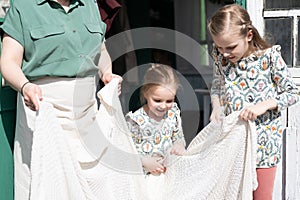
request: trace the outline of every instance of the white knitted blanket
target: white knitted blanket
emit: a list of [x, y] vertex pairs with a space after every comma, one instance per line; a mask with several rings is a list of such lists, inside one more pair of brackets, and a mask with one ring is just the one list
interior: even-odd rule
[[[142, 173], [141, 164], [127, 127], [122, 111], [117, 92], [118, 82], [114, 80], [102, 89], [98, 94], [102, 104], [95, 120], [101, 128], [103, 135], [102, 139], [107, 141], [101, 143], [103, 147], [99, 155], [92, 152], [86, 156], [86, 162], [83, 168], [73, 156], [66, 142], [61, 129], [56, 120], [54, 110], [51, 104], [44, 102], [40, 102], [40, 109], [37, 118], [33, 140], [31, 166], [32, 179], [30, 192], [32, 200], [112, 200], [125, 200], [130, 199], [135, 200], [147, 199], [143, 189], [145, 179]], [[187, 155], [179, 157], [169, 155], [165, 161], [167, 169], [165, 176], [165, 181], [162, 185], [163, 199], [181, 200], [204, 199], [212, 200], [229, 199], [252, 199], [252, 192], [257, 186], [255, 167], [256, 144], [255, 139], [255, 127], [253, 123], [241, 121], [238, 117], [237, 112], [225, 118], [223, 124], [211, 123], [202, 130], [191, 143], [188, 148]], [[87, 146], [94, 146], [90, 139], [97, 136], [93, 134], [92, 128], [88, 128], [90, 134], [83, 135], [82, 139]]]
[[40, 108], [36, 121], [36, 128], [33, 134], [33, 141], [31, 157], [31, 174], [30, 197], [31, 200], [93, 200], [97, 199], [91, 191], [82, 173], [78, 161], [74, 158], [64, 137], [62, 129], [57, 122], [53, 106], [51, 104], [44, 102], [39, 102]]
[[237, 199], [244, 200], [252, 200], [252, 192], [257, 188], [256, 169], [256, 130], [254, 122], [246, 122], [238, 118], [239, 112], [236, 112], [224, 118], [223, 123], [212, 122], [203, 129], [192, 141], [188, 147], [187, 151], [187, 155], [181, 157], [171, 156], [166, 160], [168, 166], [166, 173], [165, 192], [164, 197], [168, 197], [168, 199], [180, 200], [184, 199], [189, 200], [195, 199], [196, 200], [233, 200]]
[[[37, 116], [35, 130], [33, 134], [32, 156], [31, 163], [31, 171], [32, 177], [31, 181], [30, 196], [30, 200], [101, 200], [139, 199], [139, 180], [142, 176], [142, 166], [135, 147], [132, 142], [129, 133], [122, 111], [118, 96], [118, 80], [113, 80], [110, 84], [103, 88], [98, 94], [102, 103], [94, 121], [91, 127], [86, 127], [88, 134], [82, 134], [83, 146], [90, 145], [86, 152], [81, 153], [86, 156], [84, 163], [78, 161], [73, 154], [66, 141], [62, 128], [57, 121], [52, 104], [45, 102], [40, 102], [40, 109]], [[97, 153], [97, 146], [103, 151]], [[99, 138], [108, 141], [98, 141]], [[104, 147], [98, 146], [99, 145], [104, 145]], [[98, 153], [102, 154], [99, 157]]]

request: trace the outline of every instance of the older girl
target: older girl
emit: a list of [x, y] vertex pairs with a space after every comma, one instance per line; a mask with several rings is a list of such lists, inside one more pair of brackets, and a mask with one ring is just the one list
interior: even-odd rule
[[283, 129], [281, 121], [281, 111], [299, 101], [299, 93], [295, 85], [290, 76], [286, 65], [280, 54], [280, 46], [276, 45], [272, 46], [262, 39], [257, 30], [252, 24], [251, 20], [247, 11], [238, 5], [232, 4], [219, 9], [209, 21], [208, 28], [214, 42], [213, 56], [214, 62], [215, 72], [211, 90], [212, 108], [211, 120], [220, 120], [221, 113], [224, 107], [225, 116], [235, 111], [241, 110], [240, 117], [245, 120], [255, 120], [257, 128], [257, 141], [258, 145], [257, 154], [257, 167], [258, 187], [254, 192], [254, 199], [272, 200], [272, 196], [276, 167], [281, 159], [281, 149]]

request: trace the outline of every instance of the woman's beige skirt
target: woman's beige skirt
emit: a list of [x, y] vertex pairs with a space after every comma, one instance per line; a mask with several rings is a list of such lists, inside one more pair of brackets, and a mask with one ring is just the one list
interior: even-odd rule
[[114, 200], [123, 199], [139, 199], [139, 179], [142, 173], [141, 162], [134, 146], [124, 118], [120, 102], [118, 98], [118, 80], [114, 79], [98, 93], [102, 103], [99, 110], [97, 108], [95, 80], [91, 77], [82, 79], [62, 78], [46, 78], [34, 82], [41, 87], [43, 99], [40, 103], [40, 110], [36, 112], [29, 110], [25, 105], [22, 97], [18, 95], [18, 107], [15, 146], [15, 200], [87, 200], [110, 199]]
[[[95, 81], [94, 77], [90, 77], [86, 78], [44, 78], [33, 82], [38, 85], [39, 85], [42, 91], [43, 101], [51, 103], [53, 106], [57, 117], [67, 139], [66, 140], [74, 156], [80, 160], [83, 147], [79, 138], [80, 129], [83, 129], [91, 124], [97, 110], [97, 104], [95, 96], [96, 92]], [[31, 161], [31, 156], [33, 137], [33, 133], [35, 129], [36, 113], [25, 106], [22, 95], [18, 95], [17, 121], [16, 130], [14, 156], [15, 166], [15, 199], [29, 199], [31, 179], [31, 171], [30, 167]], [[76, 123], [80, 119], [80, 124]]]

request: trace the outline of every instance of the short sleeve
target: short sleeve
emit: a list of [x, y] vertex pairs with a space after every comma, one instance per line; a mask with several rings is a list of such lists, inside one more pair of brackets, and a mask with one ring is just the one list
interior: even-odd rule
[[15, 6], [12, 4], [8, 11], [6, 15], [3, 23], [0, 27], [1, 31], [1, 35], [3, 38], [3, 34], [4, 32], [16, 40], [23, 46], [24, 46], [24, 39], [23, 35], [24, 31], [22, 25], [20, 14]]

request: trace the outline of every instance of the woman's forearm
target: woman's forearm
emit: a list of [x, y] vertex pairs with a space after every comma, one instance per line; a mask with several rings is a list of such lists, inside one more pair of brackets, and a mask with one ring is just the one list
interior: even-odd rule
[[104, 43], [103, 43], [101, 47], [101, 53], [98, 64], [99, 71], [98, 73], [101, 80], [105, 83], [108, 82], [105, 80], [107, 75], [111, 76], [112, 74], [112, 62], [109, 54]]

